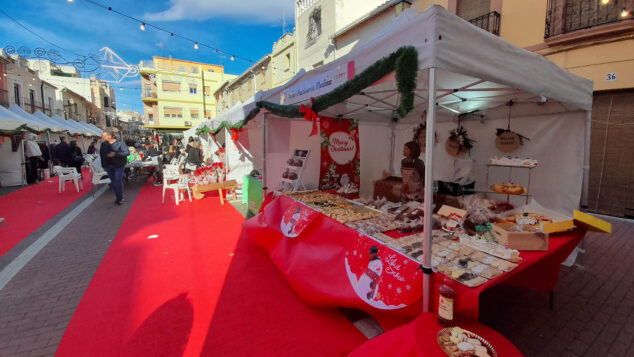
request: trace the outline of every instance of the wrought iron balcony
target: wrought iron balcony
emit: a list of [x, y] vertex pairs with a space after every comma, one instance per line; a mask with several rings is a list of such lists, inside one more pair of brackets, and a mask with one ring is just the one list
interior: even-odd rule
[[619, 22], [632, 19], [632, 12], [634, 9], [634, 1], [630, 0], [610, 0], [606, 5], [600, 0], [549, 0], [547, 8], [545, 32], [544, 38], [549, 38], [553, 36], [564, 34], [576, 31]]
[[476, 26], [485, 30], [499, 37], [500, 29], [500, 14], [495, 11], [492, 12], [488, 13], [470, 20], [468, 21]]

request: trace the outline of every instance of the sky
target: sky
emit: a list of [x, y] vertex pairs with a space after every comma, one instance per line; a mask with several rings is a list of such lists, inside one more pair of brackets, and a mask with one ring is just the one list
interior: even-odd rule
[[[256, 60], [271, 52], [272, 46], [283, 34], [283, 18], [286, 19], [286, 32], [292, 31], [294, 18], [293, 0], [72, 0], [0, 0], [0, 10], [44, 39], [39, 38], [0, 12], [0, 46], [6, 49], [9, 45], [16, 49], [23, 47], [30, 49], [32, 58], [36, 48], [42, 48], [50, 54], [53, 49], [63, 56], [59, 63], [75, 61], [78, 57], [96, 54], [104, 47], [108, 47], [129, 64], [138, 64], [142, 60], [150, 60], [154, 55], [224, 65], [226, 73], [239, 74], [253, 64], [239, 57]], [[140, 76], [110, 84], [116, 89], [116, 100], [119, 110], [134, 110], [142, 113]], [[201, 46], [196, 51], [192, 43], [146, 25], [146, 31], [140, 31], [140, 23], [107, 10], [107, 7], [177, 34], [228, 52], [223, 53]], [[236, 60], [230, 61], [231, 54], [237, 56]], [[92, 3], [103, 5], [105, 9]]]

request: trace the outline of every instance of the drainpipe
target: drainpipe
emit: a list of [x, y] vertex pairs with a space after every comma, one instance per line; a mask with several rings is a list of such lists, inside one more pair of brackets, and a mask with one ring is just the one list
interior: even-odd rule
[[[41, 81], [41, 86], [40, 88], [41, 92], [42, 106], [42, 111], [45, 112], [44, 110], [45, 105], [44, 96], [43, 87], [44, 83], [45, 82]], [[47, 113], [43, 113], [45, 114]]]

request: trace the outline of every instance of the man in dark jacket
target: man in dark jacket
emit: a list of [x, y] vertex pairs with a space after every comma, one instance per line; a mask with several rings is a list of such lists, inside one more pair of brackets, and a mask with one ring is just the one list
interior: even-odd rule
[[55, 160], [65, 166], [71, 166], [73, 163], [70, 147], [65, 136], [60, 136], [60, 143], [55, 146], [54, 152], [54, 156]]
[[124, 204], [123, 193], [123, 178], [125, 166], [127, 162], [127, 157], [130, 153], [126, 145], [122, 142], [117, 140], [113, 132], [110, 129], [103, 132], [102, 137], [104, 141], [101, 146], [100, 153], [102, 160], [102, 165], [108, 174], [111, 181], [111, 185], [115, 193], [116, 197], [115, 203], [118, 205]]

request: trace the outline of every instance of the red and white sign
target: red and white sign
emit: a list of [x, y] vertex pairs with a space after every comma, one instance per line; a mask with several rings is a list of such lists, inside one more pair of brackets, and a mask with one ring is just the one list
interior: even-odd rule
[[320, 117], [321, 154], [320, 180], [319, 187], [322, 190], [335, 190], [341, 187], [349, 184], [354, 185], [358, 188], [360, 183], [360, 162], [359, 145], [358, 124], [356, 121], [348, 119], [337, 119]]
[[288, 206], [284, 213], [280, 223], [280, 230], [287, 238], [294, 238], [301, 234], [304, 230], [319, 213], [299, 203], [296, 202]]

